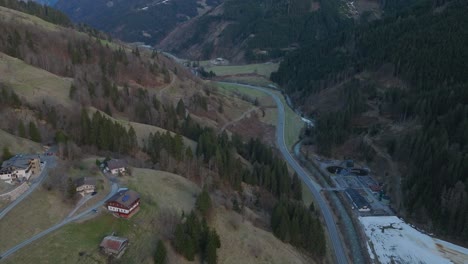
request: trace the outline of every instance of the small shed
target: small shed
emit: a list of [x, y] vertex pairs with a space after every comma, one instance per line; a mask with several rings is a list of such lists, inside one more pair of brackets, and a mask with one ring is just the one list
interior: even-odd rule
[[100, 244], [100, 249], [104, 254], [113, 256], [117, 258], [118, 258], [123, 255], [125, 251], [128, 246], [129, 242], [127, 238], [120, 237], [114, 236], [106, 236], [102, 241]]

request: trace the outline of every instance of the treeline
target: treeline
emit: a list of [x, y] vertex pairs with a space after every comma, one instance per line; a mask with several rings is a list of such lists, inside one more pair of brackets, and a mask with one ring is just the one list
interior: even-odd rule
[[151, 162], [155, 163], [159, 162], [161, 155], [161, 151], [164, 150], [178, 161], [181, 161], [184, 156], [191, 159], [193, 155], [190, 147], [184, 148], [183, 137], [179, 134], [175, 134], [173, 137], [170, 132], [166, 131], [165, 133], [155, 132], [157, 133], [150, 133], [145, 146], [144, 150], [151, 158]]
[[0, 107], [11, 106], [9, 107], [17, 108], [21, 107], [22, 103], [20, 98], [19, 97], [14, 91], [10, 89], [5, 85], [1, 83], [0, 84]]
[[[267, 146], [258, 139], [251, 139], [245, 144], [241, 138], [235, 135], [230, 140], [225, 132], [218, 135], [211, 129], [205, 129], [199, 136], [196, 155], [201, 158], [207, 163], [212, 164], [219, 174], [221, 178], [227, 180], [234, 188], [239, 189], [242, 182], [261, 187], [270, 192], [277, 198], [284, 196], [298, 199], [302, 198], [301, 187], [300, 182], [296, 176], [291, 178], [286, 163], [282, 159], [273, 154], [271, 147]], [[248, 169], [236, 155], [236, 152], [253, 165], [253, 169]]]
[[176, 251], [184, 256], [187, 260], [192, 261], [194, 260], [196, 255], [199, 255], [202, 260], [209, 264], [213, 264], [217, 263], [217, 249], [221, 247], [221, 244], [219, 236], [214, 229], [209, 228], [205, 219], [203, 218], [201, 222], [193, 210], [184, 220], [184, 221], [176, 226], [175, 232], [174, 247]]
[[464, 33], [468, 20], [464, 15], [467, 8], [467, 2], [453, 0], [444, 12], [433, 13], [432, 1], [423, 1], [424, 5], [418, 5], [409, 12], [393, 16], [371, 23], [366, 23], [356, 26], [352, 30], [346, 29], [323, 41], [313, 41], [303, 48], [286, 57], [280, 66], [278, 72], [272, 74], [271, 79], [287, 88], [289, 92], [300, 91], [305, 94], [312, 93], [342, 81], [365, 69], [376, 69], [384, 63], [390, 63], [394, 66], [393, 75], [408, 81], [416, 91], [423, 90], [430, 90], [440, 85], [450, 85], [466, 82], [468, 78], [465, 73], [467, 65], [462, 62], [468, 57], [465, 47], [468, 40]]
[[12, 9], [38, 17], [46, 21], [56, 24], [64, 26], [70, 26], [73, 24], [70, 20], [67, 15], [66, 15], [60, 11], [55, 9], [48, 6], [39, 4], [33, 1], [28, 1], [6, 0], [0, 0], [0, 5], [7, 8]]
[[451, 236], [464, 242], [468, 242], [468, 123], [468, 85], [457, 85], [451, 88], [443, 87], [435, 90], [428, 95], [417, 100], [415, 104], [415, 111], [422, 119], [423, 124], [422, 128], [410, 133], [401, 140], [397, 141], [397, 146], [393, 157], [399, 161], [409, 163], [410, 171], [404, 182], [405, 205], [413, 219], [421, 223], [428, 223], [424, 215], [429, 215], [435, 229], [440, 233]]
[[90, 119], [86, 109], [82, 109], [81, 113], [80, 124], [81, 132], [79, 142], [83, 145], [88, 145], [97, 147], [98, 150], [106, 150], [119, 153], [128, 154], [138, 146], [135, 132], [132, 126], [128, 129], [127, 129], [122, 125], [106, 117], [97, 110]]
[[[405, 81], [407, 87], [395, 86], [378, 95], [380, 113], [391, 118], [396, 122], [411, 120], [421, 124], [421, 128], [416, 128], [403, 137], [391, 139], [388, 144], [388, 151], [394, 158], [405, 164], [409, 175], [403, 179], [403, 189], [405, 206], [411, 218], [433, 230], [463, 241], [468, 241], [468, 207], [467, 198], [468, 174], [467, 159], [468, 153], [466, 131], [468, 120], [467, 107], [468, 61], [468, 37], [466, 30], [468, 23], [468, 2], [455, 0], [451, 1], [419, 1], [419, 2], [407, 8], [401, 13], [393, 13], [381, 20], [356, 26], [353, 30], [345, 30], [322, 42], [314, 42], [308, 47], [301, 49], [287, 57], [281, 64], [278, 72], [271, 75], [271, 79], [285, 86], [288, 92], [297, 98], [306, 98], [310, 94], [348, 80], [357, 74], [366, 71], [375, 71], [385, 64], [393, 67], [390, 74]], [[331, 145], [343, 142], [349, 127], [349, 119], [354, 111], [344, 111], [346, 113], [325, 115], [317, 119], [317, 138], [326, 154]], [[365, 88], [360, 84], [356, 92], [362, 92]], [[362, 93], [361, 98], [365, 100], [368, 94]], [[434, 10], [444, 3], [444, 9]]]
[[318, 218], [312, 214], [313, 212], [306, 208], [302, 202], [281, 199], [274, 209], [271, 218], [271, 226], [275, 235], [276, 236], [283, 241], [288, 242], [297, 247], [303, 248], [317, 257], [323, 257], [326, 252], [326, 245], [324, 233], [322, 226]]
[[332, 147], [342, 144], [354, 131], [351, 125], [351, 119], [356, 115], [366, 110], [366, 105], [363, 91], [368, 89], [357, 79], [352, 79], [352, 80], [343, 85], [344, 86], [340, 94], [340, 100], [342, 103], [341, 109], [337, 111], [324, 113], [318, 118], [315, 126], [313, 129], [314, 141], [318, 148], [318, 151], [322, 154], [329, 155]]
[[[72, 99], [82, 101], [79, 103], [88, 104], [91, 100], [97, 108], [104, 109], [98, 105], [98, 98], [104, 94], [112, 99], [114, 103], [118, 100], [114, 88], [113, 93], [108, 93], [107, 82], [112, 86], [122, 86], [132, 81], [144, 86], [150, 85], [155, 86], [159, 85], [161, 75], [166, 80], [170, 81], [170, 75], [167, 67], [173, 67], [172, 63], [155, 52], [151, 57], [129, 52], [122, 46], [107, 41], [107, 37], [87, 28], [88, 37], [71, 30], [52, 30], [38, 26], [31, 26], [21, 19], [16, 20], [0, 20], [0, 51], [19, 59], [23, 60], [27, 63], [61, 76], [74, 78], [74, 88], [70, 93]], [[125, 105], [120, 101], [118, 105]], [[14, 1], [20, 3], [21, 1]]]
[[[233, 135], [230, 139], [225, 132], [217, 135], [210, 129], [204, 129], [199, 136], [196, 154], [215, 170], [219, 173], [221, 179], [226, 181], [239, 191], [242, 182], [261, 187], [269, 192], [275, 197], [282, 200], [273, 212], [271, 222], [275, 235], [279, 238], [296, 246], [305, 248], [314, 255], [320, 257], [324, 255], [326, 244], [322, 227], [318, 219], [313, 216], [302, 204], [302, 186], [297, 174], [290, 176], [286, 163], [281, 158], [274, 154], [271, 147], [264, 144], [257, 138], [244, 143], [238, 135]], [[236, 153], [254, 165], [249, 169], [240, 159], [236, 157]], [[288, 208], [288, 221], [280, 208], [284, 207]], [[300, 225], [294, 230], [296, 221]], [[290, 239], [291, 234], [295, 239]]]
[[217, 249], [221, 247], [221, 242], [219, 236], [214, 228], [213, 229], [209, 228], [205, 218], [211, 208], [211, 199], [207, 191], [203, 190], [197, 198], [196, 205], [198, 212], [193, 211], [187, 216], [183, 215], [181, 223], [177, 224], [174, 234], [173, 244], [176, 251], [184, 256], [187, 260], [192, 261], [194, 260], [196, 255], [200, 256], [201, 261], [209, 264], [213, 264], [217, 263]]
[[[312, 39], [322, 39], [352, 22], [340, 14], [340, 2], [335, 0], [329, 1], [320, 0], [316, 2], [304, 0], [291, 1], [285, 0], [229, 0], [224, 2], [223, 15], [216, 15], [203, 16], [197, 20], [194, 34], [178, 47], [178, 51], [182, 51], [195, 44], [202, 43], [207, 37], [207, 29], [223, 21], [230, 22], [218, 38], [219, 42], [215, 48], [212, 43], [205, 43], [201, 52], [203, 57], [208, 59], [215, 50], [223, 52], [229, 47], [242, 46], [245, 51], [245, 59], [252, 62], [273, 59], [283, 56], [285, 52], [283, 48], [300, 45]], [[259, 49], [267, 52], [258, 52]]]

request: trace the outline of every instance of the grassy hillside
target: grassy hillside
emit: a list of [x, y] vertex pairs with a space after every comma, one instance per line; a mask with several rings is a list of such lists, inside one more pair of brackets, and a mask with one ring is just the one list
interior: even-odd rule
[[45, 100], [54, 104], [60, 104], [69, 107], [73, 105], [72, 101], [69, 97], [70, 89], [73, 79], [61, 77], [36, 67], [29, 65], [23, 61], [0, 52], [0, 82], [4, 83], [12, 87], [17, 94], [25, 98], [27, 102], [36, 103], [40, 103]]
[[[148, 137], [150, 133], [154, 134], [158, 132], [162, 134], [167, 132], [168, 130], [155, 126], [119, 119], [114, 118], [101, 111], [91, 107], [88, 110], [88, 112], [91, 116], [94, 112], [99, 111], [103, 115], [112, 120], [126, 126], [127, 128], [132, 127], [134, 128], [139, 143], [143, 146], [145, 141]], [[185, 146], [190, 146], [194, 150], [196, 147], [196, 142], [185, 137], [183, 137]], [[169, 132], [173, 137], [176, 133], [169, 131]]]
[[[282, 102], [285, 107], [285, 117], [286, 121], [285, 130], [285, 139], [287, 146], [291, 147], [298, 141], [301, 130], [304, 126], [304, 122], [301, 120], [300, 116], [295, 113], [287, 104], [282, 94], [278, 92], [275, 93], [281, 98]], [[235, 94], [244, 94], [253, 98], [257, 98], [260, 102], [263, 100], [269, 100], [270, 96], [260, 91], [258, 91], [247, 88], [233, 84], [218, 83], [220, 90], [229, 92], [231, 96]], [[266, 123], [276, 126], [277, 124], [277, 115], [276, 111], [273, 113], [267, 113], [272, 111], [268, 108], [265, 116], [262, 120]], [[275, 104], [271, 102], [266, 103], [275, 106]]]
[[156, 223], [158, 216], [163, 208], [169, 208], [179, 211], [190, 211], [194, 204], [196, 196], [200, 190], [196, 185], [180, 176], [165, 172], [134, 168], [131, 178], [123, 179], [127, 186], [138, 192], [142, 195], [142, 201], [141, 210], [129, 220], [118, 219], [105, 212], [104, 208], [100, 210], [99, 216], [81, 223], [72, 223], [32, 244], [5, 260], [5, 263], [28, 263], [32, 261], [36, 263], [63, 263], [88, 262], [92, 260], [104, 262], [106, 258], [98, 252], [98, 246], [103, 237], [114, 232], [118, 235], [126, 237], [131, 241], [130, 247], [119, 263], [152, 263], [152, 253], [155, 247], [155, 243], [161, 226]]
[[219, 252], [218, 263], [227, 264], [245, 263], [245, 264], [268, 263], [274, 264], [291, 263], [299, 264], [300, 263], [315, 263], [310, 259], [303, 255], [296, 249], [290, 245], [282, 242], [276, 238], [273, 234], [255, 226], [249, 221], [242, 220], [242, 216], [234, 212], [219, 207], [216, 211], [216, 216], [213, 224], [220, 236], [222, 246]]
[[208, 61], [199, 63], [203, 66], [207, 72], [212, 71], [218, 76], [230, 75], [249, 74], [255, 74], [264, 76], [268, 78], [272, 72], [277, 71], [279, 64], [277, 63], [263, 63], [257, 64], [235, 65], [228, 65], [224, 66], [220, 65], [213, 65]]
[[4, 150], [2, 149], [7, 146], [11, 153], [15, 154], [18, 153], [39, 153], [43, 151], [42, 147], [39, 143], [26, 139], [15, 136], [5, 131], [0, 129], [0, 149]]
[[[189, 211], [193, 208], [196, 196], [201, 190], [191, 182], [177, 175], [165, 172], [134, 168], [132, 177], [123, 179], [127, 186], [138, 192], [142, 195], [142, 208], [134, 217], [129, 220], [118, 219], [104, 212], [100, 213], [98, 217], [79, 223], [70, 224], [20, 251], [5, 260], [5, 263], [26, 263], [34, 260], [35, 263], [77, 262], [104, 261], [104, 256], [99, 253], [97, 247], [103, 237], [113, 232], [120, 236], [128, 237], [131, 242], [127, 251], [118, 263], [152, 263], [152, 253], [155, 248], [155, 242], [158, 238], [161, 231], [158, 225], [154, 225], [160, 213], [170, 208], [180, 211]], [[243, 221], [241, 216], [232, 211], [228, 211], [221, 207], [215, 210], [212, 224], [220, 235], [222, 245], [218, 257], [218, 263], [232, 264], [241, 262], [246, 263], [311, 263], [310, 259], [305, 257], [290, 245], [283, 243], [268, 232], [252, 225], [250, 221]], [[169, 249], [169, 256], [173, 263], [190, 263], [178, 257]]]

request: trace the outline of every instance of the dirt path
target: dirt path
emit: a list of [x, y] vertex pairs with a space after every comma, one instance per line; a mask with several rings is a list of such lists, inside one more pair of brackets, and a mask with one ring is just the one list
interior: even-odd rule
[[229, 126], [237, 122], [238, 122], [243, 119], [249, 114], [259, 109], [259, 107], [253, 107], [245, 112], [239, 117], [223, 125], [223, 126], [219, 131], [219, 133], [221, 133]]
[[165, 87], [160, 90], [159, 89], [158, 95], [161, 99], [163, 95], [163, 94], [168, 88], [173, 87], [173, 86], [175, 83], [176, 77], [175, 75], [171, 73], [171, 82], [165, 86]]

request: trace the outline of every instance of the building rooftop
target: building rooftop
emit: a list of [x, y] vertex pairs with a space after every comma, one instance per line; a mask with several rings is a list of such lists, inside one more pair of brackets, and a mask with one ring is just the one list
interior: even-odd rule
[[116, 202], [120, 204], [121, 204], [127, 208], [130, 208], [133, 203], [140, 198], [140, 196], [137, 192], [130, 190], [120, 190], [120, 191], [110, 198], [107, 202]]
[[100, 248], [101, 247], [114, 252], [117, 253], [118, 253], [123, 250], [127, 243], [128, 243], [128, 239], [126, 238], [119, 237], [115, 236], [106, 236], [102, 241], [100, 244]]
[[111, 170], [125, 167], [127, 166], [127, 162], [125, 160], [119, 159], [112, 159], [108, 161], [107, 162], [107, 167]]
[[28, 168], [31, 160], [39, 157], [36, 155], [16, 155], [10, 159], [3, 162], [2, 164], [2, 168], [6, 168], [11, 167], [15, 168], [24, 169]]
[[345, 191], [352, 200], [356, 207], [361, 208], [370, 208], [370, 204], [367, 201], [363, 196], [359, 194], [359, 192], [354, 189], [349, 188]]
[[92, 177], [83, 177], [78, 179], [77, 179], [75, 183], [77, 185], [75, 186], [90, 185], [96, 185], [96, 178]]

